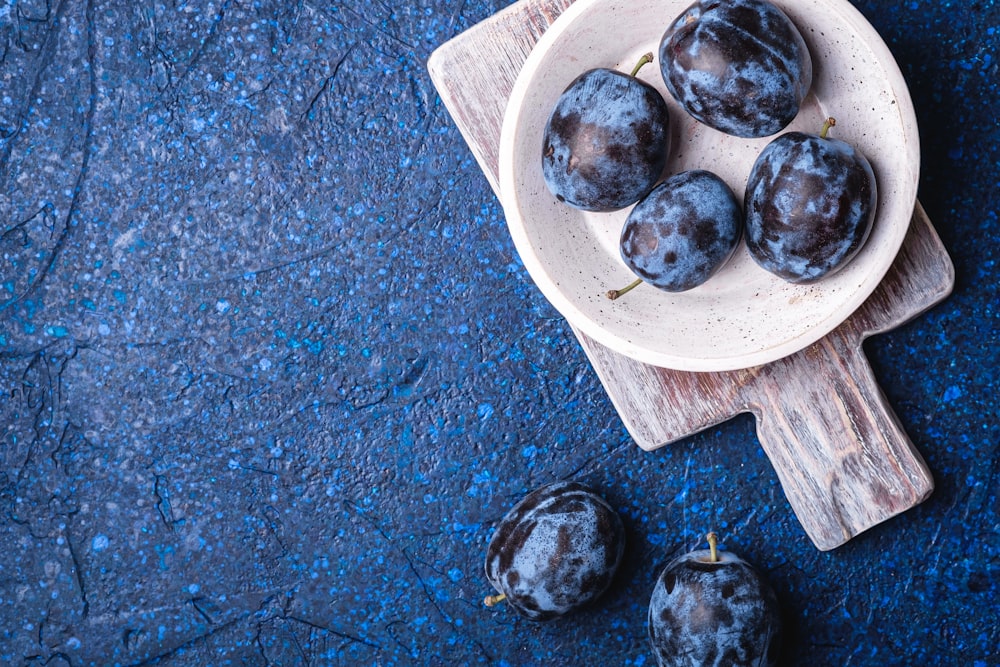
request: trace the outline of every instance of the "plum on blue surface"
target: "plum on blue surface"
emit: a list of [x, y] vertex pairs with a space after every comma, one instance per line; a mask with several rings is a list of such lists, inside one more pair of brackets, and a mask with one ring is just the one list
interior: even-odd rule
[[636, 202], [649, 192], [662, 175], [670, 148], [669, 114], [666, 102], [656, 89], [634, 76], [653, 55], [647, 54], [630, 74], [606, 68], [591, 69], [578, 76], [561, 95], [547, 121], [543, 134], [542, 163], [543, 176], [548, 188], [558, 200], [581, 210], [605, 212], [624, 208]]
[[873, 170], [865, 156], [848, 143], [825, 136], [834, 119], [828, 119], [820, 135], [791, 131], [773, 140], [760, 153], [748, 178], [744, 201], [747, 245], [751, 257], [763, 268], [792, 283], [810, 283], [840, 270], [858, 253], [870, 234], [876, 210], [877, 188]]
[[776, 596], [767, 581], [747, 562], [731, 552], [718, 552], [715, 534], [708, 535], [710, 549], [692, 551], [670, 562], [660, 574], [651, 596], [648, 617], [649, 640], [659, 667], [774, 667], [780, 647], [780, 615]]
[[[631, 210], [622, 229], [620, 240], [620, 254], [629, 268], [644, 281], [666, 291], [677, 292], [691, 289], [703, 283], [719, 270], [733, 254], [743, 233], [742, 210], [733, 192], [722, 179], [708, 170], [691, 170], [674, 175], [663, 181]], [[615, 299], [620, 291], [608, 293]]]
[[693, 118], [717, 130], [740, 137], [765, 137], [781, 131], [795, 118], [812, 82], [812, 61], [807, 47], [797, 28], [784, 12], [766, 0], [702, 0], [689, 6], [667, 29], [660, 42], [659, 53], [661, 74], [669, 92]]
[[489, 607], [503, 599], [525, 618], [537, 621], [550, 620], [574, 610], [594, 600], [608, 588], [621, 561], [624, 549], [624, 528], [619, 516], [603, 498], [581, 483], [569, 481], [549, 484], [529, 493], [502, 518], [488, 546], [485, 567], [487, 579], [501, 595], [487, 597], [485, 601]]

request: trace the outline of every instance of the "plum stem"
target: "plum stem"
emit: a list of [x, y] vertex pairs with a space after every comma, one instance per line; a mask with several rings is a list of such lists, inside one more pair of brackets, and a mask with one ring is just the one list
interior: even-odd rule
[[653, 62], [653, 56], [652, 52], [647, 52], [641, 57], [633, 69], [630, 74], [631, 77], [635, 77], [642, 67], [647, 64]]
[[506, 595], [501, 593], [499, 594], [486, 596], [483, 601], [484, 605], [488, 607], [492, 607], [502, 602], [506, 599]]
[[644, 282], [644, 281], [640, 278], [621, 289], [614, 289], [610, 290], [606, 293], [607, 299], [614, 300], [625, 294]]
[[832, 117], [828, 117], [824, 122], [819, 137], [826, 140], [829, 130], [836, 125], [836, 120]]
[[710, 550], [710, 562], [719, 562], [718, 551], [718, 540], [717, 535], [713, 532], [709, 532], [706, 537]]

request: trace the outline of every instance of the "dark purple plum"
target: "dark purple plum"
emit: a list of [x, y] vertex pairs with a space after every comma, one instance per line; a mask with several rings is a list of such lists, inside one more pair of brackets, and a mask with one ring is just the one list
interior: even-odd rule
[[668, 91], [687, 112], [698, 121], [725, 133], [741, 137], [766, 137], [781, 131], [795, 118], [812, 82], [812, 61], [807, 47], [799, 31], [785, 13], [766, 0], [702, 0], [689, 6], [666, 30], [659, 47], [660, 69]]
[[847, 264], [864, 245], [872, 229], [876, 209], [877, 191], [875, 176], [868, 160], [849, 143], [825, 136], [832, 118], [820, 135], [798, 132], [788, 132], [771, 141], [758, 156], [748, 179], [744, 201], [747, 245], [750, 255], [761, 267], [790, 282], [810, 283], [832, 274]]
[[583, 484], [571, 481], [549, 484], [528, 494], [502, 518], [488, 546], [485, 567], [487, 579], [501, 595], [487, 597], [485, 603], [491, 606], [503, 599], [525, 618], [537, 621], [550, 620], [574, 610], [594, 600], [607, 589], [621, 561], [624, 549], [624, 528], [619, 516], [605, 500]]
[[633, 76], [646, 61], [642, 59], [631, 75], [606, 68], [588, 70], [575, 79], [561, 95], [549, 117], [543, 134], [542, 163], [543, 177], [549, 189], [558, 200], [578, 209], [603, 212], [621, 209], [633, 204], [649, 192], [662, 175], [668, 157], [670, 144], [669, 117], [666, 103], [657, 89]]
[[674, 292], [689, 290], [705, 282], [723, 266], [733, 254], [741, 238], [743, 226], [742, 210], [732, 190], [714, 173], [704, 170], [692, 170], [673, 175], [658, 185], [630, 211], [622, 230], [620, 240], [620, 251], [622, 258], [632, 271], [643, 280], [663, 290]]
[[767, 581], [750, 565], [735, 554], [717, 551], [714, 534], [709, 534], [710, 549], [693, 551], [674, 560], [665, 567], [655, 584], [649, 605], [648, 626], [649, 640], [659, 667], [774, 667], [780, 647], [780, 615], [776, 596]]

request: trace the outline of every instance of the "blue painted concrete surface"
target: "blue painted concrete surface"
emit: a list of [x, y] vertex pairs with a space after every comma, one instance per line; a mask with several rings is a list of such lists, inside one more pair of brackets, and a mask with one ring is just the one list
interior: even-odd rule
[[[909, 83], [922, 130], [921, 199], [954, 260], [958, 280], [953, 296], [911, 324], [868, 341], [866, 349], [889, 401], [934, 474], [937, 490], [924, 504], [832, 552], [819, 553], [804, 536], [745, 416], [651, 454], [634, 446], [567, 325], [536, 290], [516, 256], [497, 202], [429, 80], [425, 62], [433, 48], [505, 6], [504, 1], [424, 0], [396, 5], [380, 2], [9, 0], [0, 9], [0, 663], [14, 665], [652, 665], [644, 619], [655, 576], [671, 556], [699, 545], [707, 529], [767, 573], [786, 614], [785, 665], [900, 665], [992, 667], [998, 663], [1000, 574], [997, 239], [1000, 235], [999, 7], [993, 2], [854, 2], [886, 39]], [[485, 547], [499, 518], [530, 489], [567, 477], [592, 484], [621, 512], [630, 539], [621, 573], [605, 597], [585, 611], [541, 626], [483, 604]]]

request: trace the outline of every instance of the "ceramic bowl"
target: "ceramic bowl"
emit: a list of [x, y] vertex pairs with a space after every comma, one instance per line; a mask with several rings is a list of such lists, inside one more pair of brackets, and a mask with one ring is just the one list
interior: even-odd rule
[[[546, 188], [540, 168], [543, 128], [560, 94], [577, 75], [592, 67], [609, 67], [629, 72], [644, 52], [656, 53], [665, 28], [690, 4], [690, 0], [577, 0], [546, 31], [530, 54], [513, 88], [502, 127], [499, 166], [500, 193], [510, 233], [527, 271], [548, 300], [575, 328], [608, 348], [650, 365], [688, 371], [725, 371], [756, 366], [792, 354], [820, 339], [846, 319], [873, 291], [889, 269], [903, 241], [915, 205], [919, 166], [919, 143], [915, 114], [906, 84], [888, 48], [865, 18], [845, 0], [773, 0], [797, 25], [811, 52], [814, 74], [812, 90], [789, 129], [818, 133], [828, 115], [838, 120], [830, 135], [855, 145], [871, 162], [878, 185], [878, 206], [872, 233], [859, 254], [843, 269], [811, 285], [790, 284], [756, 266], [743, 244], [722, 270], [697, 289], [672, 294], [645, 284], [613, 302], [605, 296], [609, 289], [623, 287], [635, 278], [619, 256], [620, 230], [630, 209], [607, 213], [581, 212], [557, 201]], [[728, 183], [741, 201], [752, 163], [771, 138], [747, 139], [729, 136], [694, 121], [669, 97], [655, 61], [637, 75], [660, 91], [672, 112], [673, 138], [667, 174], [700, 167], [714, 171]]]

